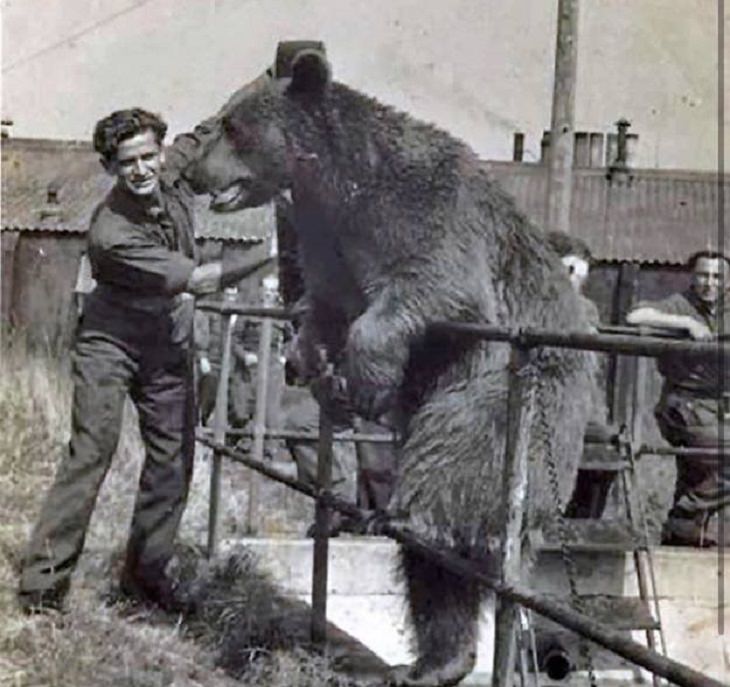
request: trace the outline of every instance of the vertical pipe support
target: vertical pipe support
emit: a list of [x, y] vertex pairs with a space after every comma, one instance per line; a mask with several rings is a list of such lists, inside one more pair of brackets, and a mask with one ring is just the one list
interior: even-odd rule
[[[505, 500], [503, 506], [503, 525], [501, 547], [501, 583], [512, 586], [519, 584], [520, 580], [524, 511], [528, 486], [528, 453], [534, 406], [534, 386], [528, 374], [529, 350], [516, 344], [512, 347], [509, 368], [509, 378], [507, 418], [507, 430], [503, 476]], [[495, 649], [492, 679], [492, 687], [512, 687], [514, 676], [516, 641], [519, 625], [519, 605], [500, 596], [496, 603], [495, 626]]]
[[[314, 645], [322, 647], [326, 646], [328, 563], [328, 545], [331, 511], [330, 506], [318, 499], [315, 505], [315, 521], [312, 590], [311, 640]], [[331, 488], [332, 468], [333, 425], [329, 409], [333, 389], [334, 379], [333, 367], [330, 363], [321, 381], [324, 393], [320, 401], [317, 482], [319, 493], [329, 492]]]
[[[253, 434], [252, 455], [255, 460], [263, 462], [267, 414], [269, 381], [271, 370], [272, 319], [264, 317], [261, 321], [257, 361], [256, 389]], [[259, 520], [258, 515], [260, 483], [260, 477], [255, 470], [249, 470], [248, 479], [248, 500], [246, 529], [248, 534], [257, 534]], [[268, 307], [272, 304], [264, 299], [264, 307]]]
[[[221, 361], [214, 413], [214, 440], [216, 444], [224, 444], [228, 422], [228, 405], [231, 362], [231, 343], [232, 327], [234, 322], [230, 313], [222, 312], [221, 317]], [[208, 558], [214, 558], [217, 548], [217, 536], [219, 521], [219, 511], [221, 480], [221, 471], [222, 455], [214, 449], [211, 465], [207, 552]], [[226, 294], [223, 301], [230, 301], [234, 298]]]

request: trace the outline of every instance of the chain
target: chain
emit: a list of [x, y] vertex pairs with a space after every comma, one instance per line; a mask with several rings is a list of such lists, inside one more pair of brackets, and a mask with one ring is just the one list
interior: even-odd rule
[[[538, 411], [538, 428], [542, 438], [545, 442], [545, 463], [553, 500], [555, 521], [557, 525], [561, 557], [568, 579], [571, 602], [578, 612], [585, 614], [585, 606], [581, 597], [578, 592], [577, 581], [577, 567], [568, 546], [569, 531], [568, 524], [564, 515], [564, 508], [560, 498], [559, 481], [558, 473], [553, 454], [552, 438], [554, 431], [549, 427], [543, 405], [540, 403]], [[590, 687], [598, 687], [594, 669], [590, 647], [585, 639], [579, 637], [579, 649], [581, 657], [586, 663]]]

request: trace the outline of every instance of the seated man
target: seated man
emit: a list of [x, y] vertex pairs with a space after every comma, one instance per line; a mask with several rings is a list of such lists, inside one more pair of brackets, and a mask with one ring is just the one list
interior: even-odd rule
[[[663, 529], [662, 542], [666, 544], [701, 546], [717, 544], [717, 532], [708, 526], [712, 517], [730, 503], [730, 465], [724, 470], [716, 449], [730, 449], [730, 392], [727, 376], [730, 369], [720, 355], [700, 357], [678, 353], [667, 353], [658, 359], [658, 368], [664, 379], [663, 389], [655, 414], [662, 435], [672, 446], [715, 449], [704, 455], [676, 456], [677, 474], [674, 501]], [[631, 324], [678, 329], [698, 341], [716, 340], [718, 332], [730, 331], [730, 319], [727, 308], [721, 311], [719, 305], [722, 287], [728, 283], [729, 263], [726, 257], [715, 252], [703, 251], [690, 256], [686, 265], [692, 276], [689, 289], [658, 301], [640, 303], [629, 312], [626, 319]]]

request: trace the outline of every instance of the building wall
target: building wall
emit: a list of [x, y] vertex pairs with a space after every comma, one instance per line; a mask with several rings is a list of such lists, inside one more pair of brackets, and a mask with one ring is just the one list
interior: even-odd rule
[[[319, 38], [326, 42], [336, 77], [422, 119], [433, 121], [465, 139], [483, 158], [510, 159], [513, 131], [526, 132], [526, 161], [538, 159], [540, 132], [549, 127], [557, 0], [257, 0], [157, 0], [140, 4], [123, 0], [26, 0], [3, 5], [3, 116], [14, 118], [16, 135], [58, 138], [87, 138], [96, 119], [121, 106], [142, 105], [167, 116], [173, 132], [184, 131], [216, 109], [236, 89], [272, 62], [276, 41], [288, 38]], [[632, 131], [640, 135], [635, 166], [710, 170], [716, 166], [718, 121], [717, 44], [717, 0], [592, 0], [581, 3], [576, 130], [606, 132], [621, 115], [633, 122]]]
[[[81, 234], [40, 232], [7, 232], [2, 233], [2, 268], [0, 275], [2, 282], [2, 322], [24, 332], [32, 346], [41, 346], [60, 353], [65, 353], [71, 344], [77, 321], [73, 293], [77, 278], [80, 259], [86, 248], [86, 236]], [[261, 249], [257, 246], [251, 247], [241, 242], [228, 242], [212, 239], [198, 240], [202, 259], [206, 261], [220, 259], [223, 250], [237, 254], [252, 250], [256, 256]], [[256, 303], [260, 297], [259, 278], [255, 275], [243, 281], [241, 287], [249, 302]]]
[[45, 347], [53, 351], [61, 351], [68, 348], [75, 325], [75, 316], [73, 308], [73, 288], [76, 281], [79, 259], [85, 247], [85, 236], [77, 234], [59, 234], [44, 232], [20, 232], [7, 272], [3, 269], [3, 283], [12, 278], [9, 296], [9, 321], [12, 326], [25, 332], [31, 345]]

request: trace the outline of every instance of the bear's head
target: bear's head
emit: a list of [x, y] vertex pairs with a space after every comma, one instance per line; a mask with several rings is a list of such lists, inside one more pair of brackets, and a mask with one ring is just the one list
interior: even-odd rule
[[330, 86], [330, 68], [323, 54], [316, 50], [301, 50], [292, 61], [290, 77], [257, 81], [254, 87], [244, 89], [221, 116], [211, 135], [205, 142], [198, 158], [187, 174], [196, 190], [212, 194], [211, 207], [214, 211], [225, 212], [265, 204], [281, 191], [290, 187], [296, 149], [287, 126], [287, 113], [320, 98]]

